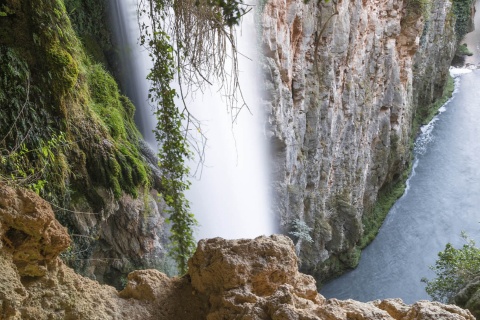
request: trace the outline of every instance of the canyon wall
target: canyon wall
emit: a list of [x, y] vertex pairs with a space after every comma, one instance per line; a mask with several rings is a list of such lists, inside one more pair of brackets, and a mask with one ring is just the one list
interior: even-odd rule
[[268, 134], [273, 146], [273, 178], [274, 210], [278, 215], [282, 233], [298, 232], [298, 221], [312, 228], [309, 234], [313, 241], [301, 235], [295, 239], [302, 269], [322, 281], [358, 263], [359, 249], [371, 241], [384, 217], [375, 207], [377, 202], [392, 196], [395, 186], [403, 182], [411, 161], [410, 148], [413, 135], [412, 125], [419, 103], [426, 106], [442, 95], [456, 42], [451, 4], [449, 0], [434, 0], [430, 6], [426, 2], [409, 0], [337, 0], [331, 1], [267, 0], [261, 12], [262, 33], [261, 43], [264, 54], [263, 68], [266, 76], [265, 104], [268, 115]]
[[70, 241], [67, 232], [55, 218], [50, 205], [31, 191], [0, 184], [0, 308], [0, 318], [5, 320], [22, 319], [130, 319], [194, 320], [205, 319], [271, 319], [275, 320], [300, 319], [386, 319], [444, 319], [473, 320], [471, 313], [456, 306], [424, 301], [407, 306], [399, 299], [391, 299], [366, 303], [333, 299], [327, 300], [317, 292], [314, 278], [298, 272], [297, 260], [292, 240], [284, 236], [259, 237], [255, 239], [229, 240], [218, 238], [200, 241], [196, 252], [189, 262], [188, 274], [180, 278], [170, 278], [156, 270], [141, 270], [130, 273], [124, 290], [117, 292], [114, 288], [80, 276], [64, 265], [57, 256], [70, 245]]

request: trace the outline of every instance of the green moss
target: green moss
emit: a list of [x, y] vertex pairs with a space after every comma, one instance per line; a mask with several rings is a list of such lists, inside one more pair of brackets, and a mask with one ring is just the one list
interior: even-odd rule
[[92, 58], [95, 62], [100, 63], [107, 67], [108, 64], [108, 57], [106, 57], [114, 52], [111, 38], [112, 38], [108, 23], [108, 16], [106, 6], [107, 1], [87, 0], [65, 0], [65, 5], [74, 28], [77, 34], [81, 39], [85, 50], [88, 56]]
[[[371, 209], [366, 209], [362, 219], [364, 229], [364, 233], [358, 245], [360, 248], [364, 248], [374, 239], [377, 234], [379, 229], [391, 208], [394, 204], [403, 194], [406, 186], [406, 182], [411, 170], [411, 165], [402, 173], [403, 174], [379, 191], [376, 203]], [[421, 125], [430, 122], [437, 113], [439, 108], [444, 105], [451, 96], [454, 89], [454, 83], [453, 78], [449, 76], [442, 97], [435, 102], [425, 107], [419, 106], [413, 120], [412, 131], [414, 134], [411, 139], [411, 150], [413, 150], [413, 145]], [[398, 149], [398, 141], [392, 139], [392, 150]]]
[[[95, 228], [91, 228], [88, 234], [83, 234], [72, 211], [102, 212], [106, 205], [105, 189], [109, 190], [117, 199], [126, 193], [135, 197], [150, 190], [150, 171], [141, 154], [138, 145], [139, 134], [133, 120], [135, 108], [128, 98], [120, 94], [116, 83], [100, 64], [91, 62], [101, 58], [98, 36], [102, 33], [102, 26], [96, 23], [101, 17], [92, 11], [74, 22], [88, 22], [89, 28], [83, 28], [82, 43], [72, 28], [62, 0], [0, 0], [0, 12], [4, 3], [15, 13], [0, 19], [0, 179], [19, 175], [22, 184], [43, 192], [42, 196], [52, 203], [57, 217], [72, 235], [82, 235], [73, 237], [72, 249], [67, 256], [71, 266], [81, 269], [86, 267], [95, 246], [99, 243]], [[77, 4], [88, 3], [93, 7], [105, 5], [105, 1], [85, 0], [75, 0]], [[93, 30], [98, 33], [92, 35], [88, 33]]]
[[73, 87], [77, 80], [79, 73], [78, 65], [69, 52], [61, 47], [59, 43], [56, 43], [47, 50], [47, 61], [52, 78], [52, 82], [53, 86], [55, 92], [61, 93], [65, 93]]
[[388, 213], [396, 201], [403, 195], [406, 185], [405, 183], [408, 178], [411, 168], [410, 168], [404, 172], [402, 177], [384, 190], [380, 190], [376, 202], [370, 212], [364, 213], [362, 219], [364, 230], [362, 237], [358, 245], [361, 249], [365, 248], [376, 236]]
[[108, 169], [105, 173], [109, 186], [113, 189], [116, 196], [120, 196], [122, 190], [134, 196], [138, 196], [138, 187], [148, 185], [148, 170], [146, 165], [143, 161], [136, 145], [139, 135], [133, 121], [133, 117], [135, 109], [132, 103], [125, 97], [119, 94], [118, 86], [111, 75], [99, 64], [89, 65], [87, 77], [88, 86], [92, 102], [91, 107], [97, 116], [99, 121], [107, 128], [109, 134], [112, 138], [112, 148], [113, 154], [107, 159], [108, 163]]
[[475, 1], [473, 0], [453, 0], [453, 12], [455, 16], [455, 30], [457, 37], [457, 41], [459, 42], [463, 39], [464, 35], [471, 31], [473, 27], [472, 22], [472, 18], [473, 14], [472, 13], [473, 5]]
[[100, 118], [109, 129], [109, 134], [115, 139], [126, 139], [127, 136], [125, 123], [127, 114], [121, 102], [118, 86], [112, 77], [104, 70], [102, 66], [98, 64], [95, 64], [89, 67], [88, 78], [89, 89], [93, 102], [93, 110], [98, 114]]
[[[128, 99], [120, 94], [116, 82], [101, 65], [91, 63], [84, 53], [82, 46], [71, 26], [62, 0], [34, 0], [22, 5], [13, 0], [6, 0], [8, 6], [15, 9], [16, 24], [10, 24], [8, 20], [0, 20], [1, 35], [15, 34], [15, 37], [5, 36], [0, 39], [0, 102], [5, 108], [0, 109], [1, 135], [6, 136], [13, 122], [16, 131], [4, 140], [4, 147], [14, 148], [20, 141], [24, 141], [28, 150], [37, 149], [54, 134], [65, 131], [69, 140], [69, 150], [62, 159], [62, 169], [66, 167], [74, 173], [73, 180], [76, 187], [82, 185], [85, 193], [97, 186], [111, 188], [117, 197], [126, 192], [136, 196], [139, 188], [149, 184], [149, 171], [137, 148], [137, 141], [140, 136], [133, 122], [134, 106]], [[89, 28], [80, 28], [87, 38], [88, 32], [95, 31], [98, 37], [101, 33], [92, 21], [101, 20], [105, 13], [99, 14], [93, 10], [75, 21], [80, 22], [90, 21]], [[97, 1], [87, 1], [91, 10], [104, 5]], [[86, 155], [84, 161], [77, 161], [79, 152]], [[68, 188], [67, 183], [60, 183], [62, 187]], [[75, 1], [77, 6], [85, 1]], [[65, 180], [70, 178], [60, 174]], [[79, 178], [83, 182], [75, 182]]]

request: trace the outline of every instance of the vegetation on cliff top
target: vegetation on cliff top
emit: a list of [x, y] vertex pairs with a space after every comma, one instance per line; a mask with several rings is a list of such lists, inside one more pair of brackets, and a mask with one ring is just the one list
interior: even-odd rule
[[468, 239], [466, 235], [462, 235], [466, 242], [460, 249], [456, 249], [449, 242], [446, 246], [444, 250], [438, 253], [438, 259], [434, 266], [429, 267], [436, 273], [436, 278], [429, 280], [423, 277], [422, 282], [426, 282], [426, 292], [435, 300], [447, 303], [453, 303], [456, 295], [472, 280], [480, 274], [480, 250], [472, 239]]

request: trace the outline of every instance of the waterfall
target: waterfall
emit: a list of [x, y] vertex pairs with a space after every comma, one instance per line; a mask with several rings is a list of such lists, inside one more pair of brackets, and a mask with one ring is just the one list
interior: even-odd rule
[[[239, 63], [239, 81], [248, 109], [244, 108], [233, 123], [218, 84], [214, 84], [203, 93], [197, 92], [186, 100], [191, 113], [202, 122], [202, 133], [207, 137], [204, 166], [192, 178], [192, 186], [186, 195], [191, 203], [191, 208], [200, 224], [196, 232], [197, 239], [220, 236], [226, 238], [254, 237], [263, 234], [268, 235], [276, 232], [274, 220], [269, 203], [269, 174], [267, 162], [268, 146], [263, 130], [264, 122], [260, 96], [261, 77], [258, 64], [254, 16], [253, 11], [244, 16], [238, 39]], [[157, 146], [152, 131], [155, 126], [155, 120], [147, 100], [149, 84], [146, 78], [151, 66], [147, 52], [137, 44], [139, 33], [136, 10], [136, 0], [111, 0], [111, 9], [116, 39], [120, 47], [120, 58], [122, 73], [120, 86], [137, 107], [136, 122], [146, 141], [152, 146]], [[193, 173], [196, 171], [198, 158], [189, 163]]]
[[194, 180], [188, 196], [191, 201], [193, 211], [201, 224], [197, 234], [197, 238], [208, 238], [219, 236], [226, 238], [254, 237], [259, 235], [275, 233], [274, 220], [270, 209], [269, 194], [268, 145], [263, 131], [264, 125], [264, 111], [261, 104], [261, 74], [259, 70], [254, 19], [252, 12], [244, 17], [238, 36], [240, 83], [249, 111], [244, 107], [236, 121], [232, 123], [231, 115], [227, 113], [226, 105], [219, 92], [208, 92], [194, 102], [193, 112], [203, 122], [207, 139], [207, 146], [205, 163], [200, 180]]
[[151, 68], [152, 64], [151, 60], [146, 49], [141, 46], [138, 42], [140, 32], [137, 15], [137, 0], [109, 0], [110, 15], [112, 22], [112, 30], [114, 30], [114, 38], [118, 51], [120, 67], [120, 86], [125, 95], [133, 102], [136, 107], [135, 118], [135, 123], [146, 141], [152, 149], [156, 149], [157, 143], [152, 130], [155, 128], [156, 122], [148, 102], [148, 93], [150, 85], [146, 78]]

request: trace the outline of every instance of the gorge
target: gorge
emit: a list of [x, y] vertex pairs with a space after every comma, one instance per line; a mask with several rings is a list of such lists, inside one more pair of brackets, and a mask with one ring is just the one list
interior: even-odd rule
[[[396, 0], [338, 1], [269, 0], [258, 4], [257, 19], [261, 54], [255, 69], [265, 75], [264, 81], [249, 81], [262, 90], [258, 114], [266, 113], [262, 129], [247, 143], [248, 149], [265, 137], [272, 159], [252, 176], [271, 175], [271, 204], [266, 206], [254, 197], [267, 187], [241, 173], [246, 188], [236, 208], [218, 209], [219, 215], [227, 217], [232, 209], [246, 218], [247, 231], [257, 225], [258, 214], [265, 214], [269, 228], [257, 230], [247, 236], [273, 231], [292, 236], [293, 241], [279, 235], [250, 241], [205, 240], [199, 244], [198, 256], [209, 250], [243, 252], [243, 244], [252, 251], [248, 257], [222, 256], [237, 284], [218, 279], [206, 284], [215, 270], [204, 273], [190, 269], [187, 276], [171, 281], [157, 271], [128, 273], [136, 269], [154, 268], [174, 273], [169, 257], [168, 220], [161, 166], [133, 124], [134, 103], [138, 110], [141, 104], [128, 90], [141, 81], [132, 74], [140, 65], [130, 67], [120, 91], [111, 74], [121, 79], [121, 69], [130, 63], [118, 56], [119, 41], [109, 31], [108, 7], [104, 1], [75, 0], [33, 1], [0, 0], [0, 119], [1, 183], [4, 196], [0, 228], [2, 260], [8, 273], [0, 292], [2, 317], [20, 318], [35, 313], [29, 306], [45, 305], [51, 318], [80, 315], [82, 304], [99, 298], [82, 300], [87, 289], [76, 284], [85, 282], [56, 258], [64, 248], [63, 259], [83, 275], [127, 290], [119, 296], [113, 288], [87, 282], [101, 292], [106, 318], [155, 317], [155, 308], [165, 307], [157, 297], [184, 289], [194, 296], [200, 314], [230, 315], [241, 312], [263, 318], [277, 314], [277, 319], [307, 319], [305, 308], [314, 308], [312, 317], [320, 317], [324, 309], [341, 307], [339, 318], [359, 313], [359, 319], [415, 317], [424, 304], [406, 305], [398, 301], [359, 304], [325, 299], [315, 292], [315, 280], [297, 272], [296, 265], [316, 279], [319, 285], [357, 265], [361, 250], [374, 238], [390, 206], [400, 195], [410, 167], [414, 164], [410, 145], [418, 129], [435, 109], [432, 105], [444, 94], [449, 70], [459, 40], [469, 28], [473, 10], [470, 2]], [[18, 219], [33, 213], [31, 204], [10, 209], [35, 195], [26, 195], [18, 185], [38, 191], [53, 206], [56, 218], [68, 229], [72, 242], [53, 217], [44, 220], [54, 225], [53, 250], [48, 236]], [[446, 319], [455, 317], [451, 312], [469, 320], [471, 315], [454, 307], [426, 303]], [[199, 187], [210, 199], [227, 198], [211, 187]], [[239, 237], [227, 228], [238, 228], [239, 221], [227, 227], [223, 221], [220, 227], [224, 237]], [[287, 275], [275, 272], [267, 262], [289, 265]], [[56, 303], [48, 304], [42, 295], [48, 285]], [[153, 305], [135, 309], [140, 299], [155, 301]], [[189, 261], [206, 267], [218, 260], [193, 260]], [[235, 276], [252, 270], [244, 282]], [[221, 192], [237, 193], [221, 184]], [[144, 283], [146, 278], [156, 279], [154, 285]], [[476, 73], [463, 76], [475, 81]], [[420, 163], [412, 180], [420, 175]], [[168, 299], [172, 306], [182, 302]], [[84, 317], [96, 318], [85, 310]], [[208, 238], [220, 233], [215, 229]], [[239, 162], [243, 155], [238, 147]], [[157, 291], [162, 285], [169, 290]]]
[[432, 120], [430, 124], [422, 128], [422, 133], [417, 140], [415, 150], [415, 164], [408, 182], [408, 189], [392, 208], [378, 235], [371, 245], [363, 251], [359, 266], [354, 270], [326, 285], [321, 291], [326, 297], [347, 298], [363, 301], [393, 297], [399, 297], [409, 303], [422, 299], [429, 299], [421, 281], [423, 277], [433, 278], [434, 274], [428, 267], [435, 264], [438, 252], [442, 251], [448, 242], [459, 248], [466, 242], [461, 236], [463, 231], [479, 243], [477, 211], [480, 188], [476, 169], [478, 144], [476, 136], [477, 102], [478, 70], [464, 70], [471, 73], [457, 75], [457, 91], [449, 102], [442, 108], [442, 112]]

